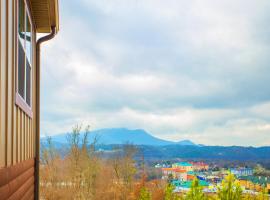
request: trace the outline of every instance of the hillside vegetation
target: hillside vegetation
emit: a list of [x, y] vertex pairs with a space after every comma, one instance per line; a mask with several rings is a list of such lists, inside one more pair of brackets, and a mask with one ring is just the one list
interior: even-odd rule
[[71, 199], [110, 200], [178, 200], [182, 199], [189, 200], [212, 199], [223, 200], [230, 200], [251, 199], [266, 200], [268, 197], [263, 193], [258, 196], [249, 196], [243, 195], [242, 191], [233, 175], [229, 175], [223, 182], [217, 194], [205, 195], [198, 183], [197, 179], [193, 180], [192, 186], [189, 192], [185, 194], [179, 194], [174, 192], [174, 187], [168, 182], [157, 178], [159, 175], [157, 171], [151, 171], [152, 176], [149, 180], [149, 172], [143, 162], [144, 158], [142, 156], [142, 161], [139, 165], [134, 159], [137, 149], [135, 146], [128, 144], [122, 146], [123, 150], [115, 154], [112, 157], [104, 159], [96, 150], [97, 137], [89, 144], [88, 138], [89, 130], [89, 126], [85, 127], [83, 137], [79, 137], [82, 130], [82, 126], [75, 126], [72, 132], [66, 138], [69, 145], [69, 149], [65, 157], [61, 157], [58, 150], [54, 146], [51, 138], [47, 138], [47, 145], [43, 148], [41, 153], [40, 184], [41, 199], [55, 200], [66, 199]]

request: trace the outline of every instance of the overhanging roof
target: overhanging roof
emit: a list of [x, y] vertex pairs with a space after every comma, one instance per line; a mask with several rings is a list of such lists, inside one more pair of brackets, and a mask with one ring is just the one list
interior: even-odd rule
[[58, 4], [58, 0], [30, 0], [30, 4], [36, 28], [36, 31], [39, 33], [47, 33], [51, 32], [51, 27], [54, 26], [56, 27], [56, 31], [60, 30], [59, 29], [59, 15]]

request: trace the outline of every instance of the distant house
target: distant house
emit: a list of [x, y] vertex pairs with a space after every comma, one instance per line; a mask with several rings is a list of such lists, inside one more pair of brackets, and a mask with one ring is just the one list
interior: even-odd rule
[[[191, 188], [192, 184], [192, 181], [188, 180], [190, 181], [183, 181], [177, 180], [173, 180], [172, 183], [175, 187], [182, 188], [189, 188], [187, 189]], [[210, 185], [209, 184], [208, 182], [203, 180], [199, 180], [199, 185], [204, 188], [206, 188]]]
[[[39, 182], [39, 157], [40, 101], [40, 44], [54, 37], [58, 30], [58, 0], [1, 0], [0, 7], [0, 60], [1, 64], [0, 71], [0, 199], [25, 199], [30, 200], [39, 198], [38, 190]], [[48, 34], [37, 40], [37, 33]]]
[[268, 190], [268, 193], [270, 193], [270, 177], [258, 176], [241, 176], [237, 178], [239, 179], [240, 185], [246, 189], [250, 190], [254, 190], [259, 192], [264, 188]]
[[196, 176], [197, 178], [197, 174], [193, 171], [188, 171], [187, 174], [187, 180], [194, 180], [195, 178]]
[[168, 168], [170, 166], [166, 164], [159, 164], [159, 163], [155, 165], [155, 168]]
[[155, 168], [162, 168], [162, 165], [161, 164], [157, 164], [156, 163]]
[[203, 162], [189, 162], [193, 165], [193, 169], [196, 171], [205, 171], [209, 170], [209, 165]]
[[162, 168], [162, 172], [163, 178], [168, 179], [170, 177], [174, 179], [183, 180], [187, 180], [187, 172], [188, 171], [177, 168]]
[[187, 171], [193, 171], [194, 169], [193, 165], [191, 163], [187, 162], [179, 162], [172, 164], [172, 168], [176, 168]]
[[238, 177], [239, 176], [249, 176], [253, 175], [253, 169], [251, 168], [231, 168], [230, 171], [231, 173]]

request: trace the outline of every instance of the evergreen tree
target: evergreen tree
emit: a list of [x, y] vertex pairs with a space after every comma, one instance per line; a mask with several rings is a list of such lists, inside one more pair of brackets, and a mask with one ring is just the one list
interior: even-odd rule
[[208, 198], [204, 195], [202, 187], [199, 184], [199, 180], [196, 178], [195, 178], [192, 183], [192, 185], [189, 192], [188, 191], [186, 198], [184, 199], [189, 200], [205, 200]]
[[168, 180], [167, 180], [169, 184], [173, 181], [174, 178], [172, 174], [169, 174], [168, 176]]
[[139, 198], [138, 200], [151, 200], [151, 195], [148, 189], [145, 188], [147, 187], [142, 187], [140, 191]]
[[168, 184], [165, 189], [165, 195], [164, 200], [180, 200], [180, 198], [177, 194], [173, 192], [175, 188], [172, 184]]
[[258, 200], [269, 200], [267, 192], [268, 191], [264, 188], [263, 188], [258, 197]]
[[239, 183], [235, 178], [233, 174], [228, 174], [222, 182], [221, 186], [218, 190], [218, 199], [223, 200], [241, 200], [242, 196], [242, 190]]

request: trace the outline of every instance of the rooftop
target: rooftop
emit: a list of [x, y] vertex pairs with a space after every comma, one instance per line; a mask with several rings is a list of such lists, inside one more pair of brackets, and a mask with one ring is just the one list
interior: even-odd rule
[[178, 168], [162, 168], [162, 171], [171, 171], [185, 173], [186, 171], [187, 170], [183, 170]]
[[[192, 185], [192, 181], [186, 181], [174, 180], [173, 179], [172, 184], [179, 187], [190, 188]], [[202, 186], [209, 186], [209, 183], [208, 182], [203, 180], [199, 180], [199, 185]]]
[[177, 162], [179, 163], [174, 163], [174, 165], [181, 166], [192, 166], [192, 164], [188, 162]]
[[270, 177], [258, 176], [241, 176], [237, 178], [240, 180], [247, 180], [257, 184], [262, 185], [270, 184]]

